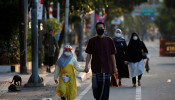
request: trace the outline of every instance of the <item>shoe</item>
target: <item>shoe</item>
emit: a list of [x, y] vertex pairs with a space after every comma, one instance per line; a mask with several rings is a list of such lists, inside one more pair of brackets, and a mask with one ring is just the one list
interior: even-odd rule
[[51, 73], [50, 67], [48, 70], [48, 73]]
[[139, 79], [138, 84], [138, 86], [141, 86], [141, 83]]
[[49, 70], [50, 69], [46, 68], [46, 72], [49, 72]]
[[133, 84], [133, 87], [136, 87], [136, 84]]
[[65, 97], [61, 97], [61, 100], [66, 100], [66, 98]]

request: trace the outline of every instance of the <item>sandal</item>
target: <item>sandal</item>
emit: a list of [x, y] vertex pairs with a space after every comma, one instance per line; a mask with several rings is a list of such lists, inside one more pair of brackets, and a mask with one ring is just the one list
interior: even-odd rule
[[141, 86], [141, 83], [139, 79], [138, 84], [138, 86]]
[[133, 87], [136, 87], [136, 84], [133, 84]]

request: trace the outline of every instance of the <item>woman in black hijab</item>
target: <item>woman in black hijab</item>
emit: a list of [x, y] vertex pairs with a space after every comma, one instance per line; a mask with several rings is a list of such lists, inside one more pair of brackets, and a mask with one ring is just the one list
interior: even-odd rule
[[132, 32], [131, 38], [128, 45], [127, 54], [128, 58], [129, 66], [131, 73], [132, 80], [133, 86], [134, 88], [136, 85], [136, 76], [138, 76], [138, 86], [142, 85], [141, 84], [140, 81], [143, 73], [144, 71], [144, 59], [147, 59], [145, 58], [149, 59], [148, 51], [143, 41], [141, 41], [137, 33], [135, 31], [133, 34]]
[[[124, 63], [126, 60], [126, 56], [127, 46], [126, 42], [124, 38], [122, 38], [122, 31], [120, 29], [116, 29], [115, 31], [113, 40], [116, 48], [117, 52], [115, 55], [117, 68], [118, 70], [118, 72], [119, 86], [123, 85], [121, 83], [121, 79], [124, 78], [129, 78], [129, 76], [128, 65]], [[110, 84], [112, 85], [115, 85], [115, 82], [110, 82], [114, 84]]]

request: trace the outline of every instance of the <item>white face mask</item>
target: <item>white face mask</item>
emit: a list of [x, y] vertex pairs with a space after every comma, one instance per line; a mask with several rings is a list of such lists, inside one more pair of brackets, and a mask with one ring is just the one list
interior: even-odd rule
[[115, 35], [114, 33], [115, 37], [121, 37], [121, 33], [115, 33]]
[[73, 54], [70, 52], [64, 52], [64, 55], [67, 56], [71, 56]]
[[133, 40], [137, 40], [139, 38], [137, 36], [133, 36]]

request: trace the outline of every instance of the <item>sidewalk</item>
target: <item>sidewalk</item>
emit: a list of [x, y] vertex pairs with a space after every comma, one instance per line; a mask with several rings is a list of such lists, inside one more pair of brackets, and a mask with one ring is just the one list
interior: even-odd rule
[[[43, 77], [45, 86], [43, 87], [24, 87], [24, 83], [25, 84], [28, 82], [29, 78], [31, 75], [31, 73], [27, 75], [20, 74], [16, 72], [4, 73], [0, 73], [0, 100], [55, 100], [50, 98], [53, 98], [56, 94], [56, 92], [55, 91], [57, 86], [54, 81], [53, 76], [54, 78], [54, 72], [55, 66], [52, 66], [51, 73], [46, 73], [45, 68], [39, 69], [39, 76]], [[20, 75], [22, 79], [22, 86], [17, 86], [17, 89], [21, 91], [15, 92], [8, 92], [8, 86], [11, 84], [8, 82], [11, 82], [14, 75]], [[77, 87], [79, 87], [81, 86], [81, 82], [85, 80], [90, 77], [91, 77], [91, 73], [86, 74], [86, 73], [76, 71], [75, 73], [77, 78]], [[79, 62], [79, 65], [84, 68], [85, 62]]]
[[[56, 92], [55, 91], [57, 86], [54, 81], [54, 74], [55, 66], [56, 65], [52, 66], [51, 71], [53, 73], [48, 73], [46, 72], [46, 68], [42, 67], [42, 69], [38, 69], [39, 76], [42, 77], [43, 77], [45, 86], [43, 87], [24, 87], [24, 86], [28, 81], [32, 73], [30, 72], [32, 71], [27, 71], [30, 73], [26, 75], [18, 73], [18, 72], [0, 73], [0, 100], [53, 100], [55, 99], [51, 99], [56, 95]], [[11, 82], [14, 75], [20, 75], [22, 79], [22, 86], [17, 86], [17, 89], [21, 91], [15, 92], [8, 92], [8, 86], [11, 84], [8, 82]], [[76, 76], [77, 80], [77, 87], [81, 87], [81, 82], [85, 80], [90, 77], [91, 77], [92, 74], [90, 70], [90, 72], [86, 74], [87, 73], [75, 71]], [[85, 62], [78, 62], [80, 66], [80, 67], [84, 68], [85, 64]], [[71, 52], [75, 53], [75, 49], [76, 45], [73, 45], [73, 51]], [[61, 48], [60, 53], [62, 53], [63, 49], [62, 50]], [[75, 59], [76, 57], [76, 55], [74, 54]]]

